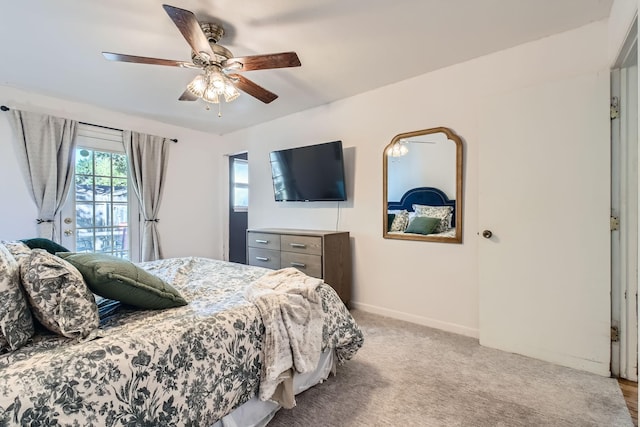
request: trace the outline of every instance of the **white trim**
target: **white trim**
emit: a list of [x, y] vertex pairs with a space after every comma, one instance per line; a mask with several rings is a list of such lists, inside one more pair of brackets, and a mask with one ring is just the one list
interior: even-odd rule
[[479, 330], [456, 324], [416, 315], [411, 314], [358, 302], [352, 301], [350, 304], [353, 308], [367, 312], [384, 316], [413, 323], [438, 329], [478, 339], [479, 337]]

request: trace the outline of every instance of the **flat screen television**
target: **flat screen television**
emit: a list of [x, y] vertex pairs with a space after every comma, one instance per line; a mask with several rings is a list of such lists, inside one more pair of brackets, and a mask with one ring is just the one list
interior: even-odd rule
[[347, 201], [345, 180], [342, 141], [334, 141], [325, 143], [275, 151], [270, 153], [270, 158], [274, 191], [276, 201]]

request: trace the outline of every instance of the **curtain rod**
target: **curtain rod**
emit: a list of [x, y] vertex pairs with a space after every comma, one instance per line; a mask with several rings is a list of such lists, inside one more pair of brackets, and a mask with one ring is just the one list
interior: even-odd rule
[[[106, 129], [118, 131], [123, 131], [122, 129], [118, 129], [116, 128], [99, 125], [83, 122], [78, 122], [81, 124], [93, 126]], [[11, 109], [3, 104], [0, 108], [1, 111], [8, 111]], [[169, 140], [173, 142], [177, 144], [178, 140], [174, 138]]]

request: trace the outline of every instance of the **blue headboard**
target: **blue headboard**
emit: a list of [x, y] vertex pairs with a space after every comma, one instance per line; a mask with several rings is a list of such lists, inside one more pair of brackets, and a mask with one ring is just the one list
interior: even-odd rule
[[455, 227], [455, 218], [456, 220], [455, 210], [456, 200], [450, 200], [444, 192], [436, 188], [430, 187], [419, 187], [407, 191], [402, 197], [399, 202], [388, 202], [388, 210], [406, 210], [412, 213], [413, 209], [413, 204], [436, 206], [452, 206], [453, 210], [452, 223], [452, 227]]

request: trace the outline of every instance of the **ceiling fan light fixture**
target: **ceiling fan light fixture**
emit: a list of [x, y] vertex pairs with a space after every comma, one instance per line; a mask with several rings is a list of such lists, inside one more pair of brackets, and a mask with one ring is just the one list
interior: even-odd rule
[[211, 86], [205, 90], [205, 91], [201, 97], [205, 102], [218, 104], [220, 100], [219, 98], [219, 94], [217, 90]]
[[406, 144], [406, 140], [401, 140], [397, 141], [391, 146], [387, 149], [387, 156], [394, 157], [400, 157], [406, 155], [408, 152], [408, 148]]
[[207, 87], [206, 79], [204, 75], [198, 75], [188, 84], [187, 89], [194, 95], [201, 98], [204, 94]]
[[226, 80], [228, 80], [224, 90], [224, 94], [225, 100], [226, 102], [230, 102], [234, 100], [239, 97], [240, 93], [238, 90], [229, 79]]

